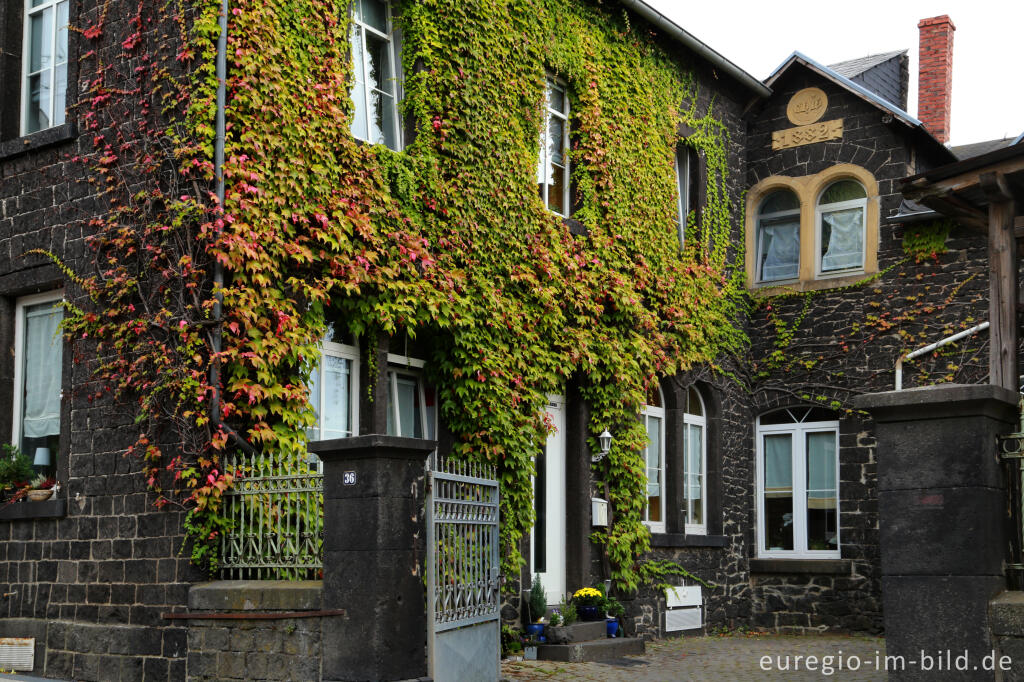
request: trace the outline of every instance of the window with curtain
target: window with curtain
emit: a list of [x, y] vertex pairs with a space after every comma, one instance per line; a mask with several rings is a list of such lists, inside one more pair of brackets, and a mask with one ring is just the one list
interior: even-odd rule
[[37, 471], [51, 476], [56, 473], [56, 459], [60, 450], [60, 445], [63, 338], [60, 329], [63, 313], [59, 293], [49, 293], [19, 299], [16, 304], [15, 335], [15, 392], [12, 443], [32, 460]]
[[847, 179], [833, 183], [826, 188], [818, 200], [817, 209], [819, 272], [824, 274], [863, 269], [864, 263], [865, 219], [867, 196], [865, 189], [856, 181]]
[[838, 423], [832, 413], [815, 408], [791, 408], [764, 415], [759, 419], [757, 428], [758, 506], [758, 555], [764, 557], [840, 558], [838, 502]]
[[644, 521], [652, 532], [665, 533], [665, 447], [664, 443], [665, 425], [665, 414], [663, 397], [660, 387], [654, 390], [648, 398], [648, 404], [644, 406], [642, 417], [648, 437], [648, 442], [644, 451], [644, 459], [646, 464], [647, 486], [647, 502], [644, 512]]
[[757, 281], [763, 282], [796, 279], [799, 275], [800, 239], [800, 204], [796, 194], [789, 189], [774, 191], [767, 195], [760, 205], [758, 212], [756, 242], [757, 264]]
[[398, 62], [391, 3], [378, 0], [355, 0], [352, 6], [351, 42], [354, 79], [351, 95], [355, 107], [351, 127], [352, 136], [373, 144], [382, 144], [394, 150], [401, 149], [401, 128], [397, 104], [400, 95], [398, 75], [401, 66]]
[[569, 101], [565, 86], [551, 76], [546, 79], [545, 114], [544, 124], [540, 134], [539, 154], [537, 173], [539, 194], [547, 208], [556, 214], [565, 217], [570, 216], [570, 185], [569, 138], [570, 131], [569, 116]]
[[706, 518], [707, 510], [706, 419], [702, 398], [695, 387], [690, 387], [687, 391], [683, 418], [684, 424], [684, 466], [685, 530], [686, 534], [706, 534], [707, 530]]
[[65, 123], [65, 115], [67, 85], [69, 4], [68, 0], [25, 0], [24, 22], [22, 104], [22, 134], [26, 135]]

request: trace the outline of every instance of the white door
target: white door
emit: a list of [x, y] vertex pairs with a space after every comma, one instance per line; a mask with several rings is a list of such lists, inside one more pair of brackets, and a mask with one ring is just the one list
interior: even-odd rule
[[537, 474], [534, 481], [534, 500], [536, 520], [531, 539], [531, 574], [540, 576], [550, 606], [558, 604], [565, 594], [566, 587], [565, 570], [565, 517], [566, 513], [565, 482], [565, 426], [564, 399], [559, 396], [549, 396], [547, 412], [554, 429], [548, 436], [546, 446], [537, 463]]

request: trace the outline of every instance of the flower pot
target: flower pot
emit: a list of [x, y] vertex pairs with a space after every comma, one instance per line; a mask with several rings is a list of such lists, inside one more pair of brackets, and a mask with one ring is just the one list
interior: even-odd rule
[[599, 611], [599, 607], [595, 605], [587, 606], [579, 605], [581, 606], [577, 606], [577, 612], [580, 620], [587, 621], [596, 621], [601, 619], [602, 617]]
[[532, 637], [536, 638], [541, 636], [543, 632], [545, 627], [543, 623], [531, 623], [526, 625], [525, 630], [528, 635]]
[[27, 496], [30, 501], [44, 501], [49, 499], [53, 493], [53, 489], [48, 489], [42, 490], [38, 489], [28, 490]]
[[606, 621], [606, 626], [607, 636], [611, 638], [616, 637], [619, 625], [617, 618], [609, 617]]

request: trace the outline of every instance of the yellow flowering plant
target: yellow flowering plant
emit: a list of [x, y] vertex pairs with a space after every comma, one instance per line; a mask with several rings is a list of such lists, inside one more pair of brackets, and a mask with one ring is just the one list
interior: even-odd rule
[[575, 605], [580, 606], [597, 606], [603, 601], [603, 594], [597, 589], [590, 587], [585, 587], [576, 591], [573, 595], [572, 600]]

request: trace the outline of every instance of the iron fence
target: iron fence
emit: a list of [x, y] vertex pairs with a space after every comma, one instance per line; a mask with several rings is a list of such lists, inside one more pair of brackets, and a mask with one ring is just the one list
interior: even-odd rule
[[276, 461], [263, 455], [254, 457], [240, 454], [226, 458], [224, 470], [235, 473], [234, 485], [224, 496], [224, 514], [233, 524], [232, 530], [224, 534], [222, 541], [221, 574], [222, 579], [282, 579], [289, 580], [318, 579], [322, 576], [323, 556], [323, 477], [314, 464]]
[[1009, 561], [1006, 565], [1006, 574], [1009, 590], [1024, 590], [1024, 399], [1020, 402], [1021, 420], [1018, 432], [1000, 437], [999, 442], [1001, 459], [1003, 463], [1007, 493], [1006, 499], [1008, 507], [1007, 512], [1008, 525], [1007, 532]]

